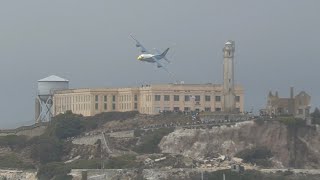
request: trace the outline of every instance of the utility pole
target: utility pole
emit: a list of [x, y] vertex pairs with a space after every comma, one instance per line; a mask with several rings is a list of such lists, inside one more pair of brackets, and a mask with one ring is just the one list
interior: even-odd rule
[[225, 180], [225, 174], [223, 174], [223, 180]]

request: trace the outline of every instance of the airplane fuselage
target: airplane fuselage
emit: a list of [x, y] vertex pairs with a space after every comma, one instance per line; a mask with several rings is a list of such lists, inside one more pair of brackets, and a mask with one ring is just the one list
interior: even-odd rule
[[138, 60], [146, 62], [154, 63], [156, 62], [155, 59], [159, 60], [159, 56], [158, 58], [159, 55], [147, 54], [142, 54], [138, 56], [137, 59]]

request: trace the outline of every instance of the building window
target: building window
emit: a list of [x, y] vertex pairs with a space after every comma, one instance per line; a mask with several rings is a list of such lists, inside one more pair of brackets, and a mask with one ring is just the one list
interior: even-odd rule
[[200, 95], [196, 95], [195, 97], [195, 101], [200, 101]]
[[138, 104], [136, 103], [134, 103], [134, 109], [138, 109]]
[[136, 95], [134, 95], [134, 101], [137, 101], [138, 100], [138, 96]]
[[95, 95], [95, 101], [98, 101], [98, 95]]
[[221, 108], [215, 108], [216, 113], [217, 112], [220, 112], [221, 110]]
[[303, 113], [303, 109], [298, 109], [298, 114], [302, 115]]
[[207, 95], [205, 97], [205, 101], [211, 101], [211, 96]]
[[221, 96], [215, 96], [215, 100], [216, 102], [220, 102], [221, 100]]
[[113, 103], [112, 106], [112, 110], [115, 110], [116, 108], [116, 104]]
[[107, 96], [104, 96], [104, 102], [107, 102]]
[[114, 94], [112, 98], [113, 102], [117, 101], [116, 100], [116, 96]]
[[235, 98], [236, 102], [240, 102], [240, 96], [236, 96]]
[[170, 95], [164, 95], [164, 101], [170, 101]]
[[98, 103], [95, 103], [95, 110], [98, 110]]
[[236, 112], [240, 112], [240, 108], [236, 108]]
[[305, 114], [308, 115], [310, 114], [309, 109], [305, 109]]
[[172, 109], [176, 112], [180, 111], [179, 110], [179, 107], [175, 107]]
[[161, 97], [160, 95], [155, 95], [155, 101], [160, 101]]
[[190, 95], [185, 95], [184, 101], [185, 100], [186, 101], [190, 101]]
[[107, 103], [104, 103], [104, 110], [107, 110]]
[[205, 107], [205, 111], [207, 112], [211, 112], [211, 108], [209, 107]]
[[184, 107], [184, 111], [187, 112], [191, 111], [190, 110], [190, 107]]
[[179, 101], [179, 95], [174, 95], [174, 101]]

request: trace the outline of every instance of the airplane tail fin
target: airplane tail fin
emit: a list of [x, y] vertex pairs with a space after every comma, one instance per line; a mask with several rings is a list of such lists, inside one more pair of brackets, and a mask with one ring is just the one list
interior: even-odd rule
[[160, 56], [169, 63], [171, 62], [166, 58], [166, 55], [170, 48], [167, 48]]
[[161, 57], [165, 57], [167, 53], [169, 50], [169, 48], [167, 48], [161, 55]]
[[169, 63], [171, 62], [166, 58], [167, 51], [168, 53], [169, 48], [162, 53], [157, 49], [155, 47], [154, 49], [158, 54], [160, 57], [161, 58], [162, 58]]

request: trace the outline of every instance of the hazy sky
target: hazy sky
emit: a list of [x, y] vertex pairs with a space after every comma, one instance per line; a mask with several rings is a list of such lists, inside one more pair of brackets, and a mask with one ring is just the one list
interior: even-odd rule
[[236, 44], [235, 71], [236, 82], [243, 85], [245, 89], [245, 106], [247, 110], [253, 109], [257, 110], [264, 107], [266, 103], [266, 96], [269, 90], [278, 90], [280, 96], [289, 96], [289, 87], [294, 86], [296, 92], [304, 90], [312, 96], [312, 107], [320, 106], [320, 78], [319, 74], [320, 66], [319, 58], [320, 46], [320, 0], [271, 0], [259, 1], [255, 0], [227, 1], [203, 0], [199, 1], [189, 0], [163, 0], [159, 1], [147, 0], [124, 1], [118, 0], [97, 0], [93, 1], [83, 0], [56, 0], [52, 1], [40, 0], [21, 1], [11, 0], [0, 2], [0, 79], [1, 83], [0, 98], [0, 128], [7, 128], [34, 122], [34, 100], [37, 89], [37, 80], [53, 74], [70, 80], [70, 88], [97, 87], [111, 87], [136, 86], [142, 83], [167, 83], [172, 82], [166, 72], [156, 68], [152, 65], [136, 61], [138, 52], [133, 41], [128, 34], [133, 33], [146, 47], [164, 49], [169, 45], [173, 48], [168, 54], [172, 61], [168, 69], [176, 74], [178, 80], [182, 80], [186, 83], [222, 83], [222, 49], [225, 42], [229, 39], [234, 40]]

